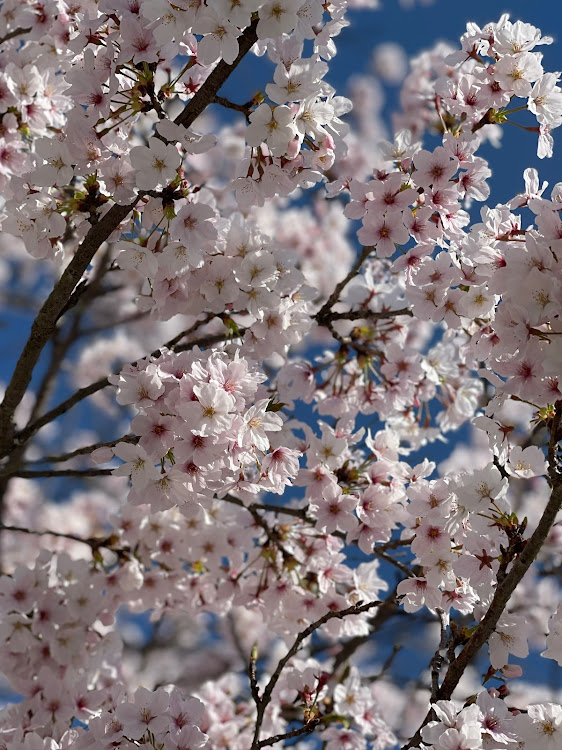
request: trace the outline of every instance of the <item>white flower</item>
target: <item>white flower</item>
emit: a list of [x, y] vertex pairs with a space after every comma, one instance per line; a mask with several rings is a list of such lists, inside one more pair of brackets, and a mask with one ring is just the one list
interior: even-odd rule
[[509, 460], [505, 467], [507, 472], [514, 477], [524, 478], [543, 475], [547, 472], [547, 463], [543, 452], [536, 446], [529, 446], [524, 449], [520, 446], [516, 446], [511, 449], [509, 456]]
[[529, 734], [525, 737], [526, 743], [535, 750], [558, 750], [562, 745], [562, 706], [551, 703], [545, 703], [528, 706], [528, 715], [532, 721], [532, 725], [529, 728]]
[[192, 29], [195, 33], [204, 35], [198, 44], [197, 51], [197, 61], [203, 65], [210, 65], [221, 57], [227, 64], [232, 64], [238, 55], [239, 49], [237, 37], [237, 28], [227, 20], [220, 18], [214, 10], [207, 8], [204, 15], [200, 16]]
[[139, 445], [121, 442], [116, 445], [113, 449], [114, 454], [126, 462], [111, 472], [117, 476], [130, 476], [132, 483], [134, 489], [141, 489], [147, 485], [150, 480], [157, 480], [159, 477], [159, 472], [152, 462], [146, 451]]
[[293, 120], [293, 114], [290, 108], [284, 105], [273, 108], [263, 102], [250, 116], [250, 124], [247, 128], [245, 134], [247, 143], [251, 146], [259, 146], [262, 142], [266, 142], [273, 156], [282, 156], [286, 153], [289, 143], [295, 136], [295, 128]]
[[549, 632], [546, 639], [547, 649], [541, 653], [542, 657], [556, 660], [559, 665], [562, 666], [562, 603], [550, 618], [548, 626]]
[[279, 37], [283, 34], [288, 34], [293, 31], [298, 22], [297, 12], [302, 4], [302, 0], [271, 0], [263, 5], [259, 11], [259, 22], [257, 28], [257, 35], [259, 39], [274, 39]]
[[220, 433], [229, 428], [232, 422], [232, 412], [234, 405], [234, 400], [228, 393], [211, 383], [193, 386], [193, 392], [197, 400], [181, 404], [177, 407], [177, 411], [185, 419], [188, 428], [198, 434], [205, 436]]
[[326, 131], [323, 126], [331, 122], [334, 116], [334, 109], [332, 105], [313, 96], [301, 102], [295, 123], [298, 130], [301, 136], [310, 135], [315, 138], [320, 138], [326, 135]]
[[68, 184], [71, 180], [73, 176], [72, 159], [68, 147], [64, 144], [53, 138], [41, 138], [36, 142], [35, 147], [36, 154], [42, 158], [46, 163], [31, 173], [31, 181], [36, 185], [40, 187], [50, 187], [54, 185], [64, 186]]
[[494, 668], [499, 669], [508, 664], [509, 653], [521, 658], [526, 657], [529, 652], [527, 641], [527, 636], [525, 618], [514, 615], [503, 615], [500, 620], [495, 630], [488, 639], [490, 658], [490, 663]]
[[136, 269], [140, 275], [146, 278], [154, 278], [158, 271], [158, 263], [155, 256], [148, 248], [144, 248], [133, 243], [127, 243], [125, 248], [121, 254], [117, 257], [117, 263], [121, 269]]
[[283, 104], [288, 101], [299, 101], [317, 94], [319, 88], [317, 82], [329, 71], [326, 62], [316, 62], [312, 60], [304, 60], [298, 59], [287, 69], [284, 64], [277, 65], [274, 74], [274, 83], [266, 85], [266, 93], [271, 100], [278, 104]]
[[538, 55], [530, 52], [522, 52], [518, 54], [504, 56], [495, 64], [493, 74], [494, 78], [504, 90], [510, 93], [522, 97], [526, 97], [530, 95], [531, 91], [531, 83], [542, 77], [543, 69]]
[[199, 246], [206, 241], [211, 241], [215, 239], [217, 235], [217, 231], [214, 224], [215, 212], [211, 207], [203, 203], [194, 203], [190, 202], [183, 206], [179, 211], [171, 223], [170, 228], [170, 234], [172, 239], [185, 243], [189, 248], [193, 245]]
[[169, 120], [163, 120], [158, 123], [156, 127], [158, 131], [166, 140], [179, 142], [186, 152], [190, 154], [198, 154], [206, 152], [215, 146], [217, 142], [216, 136], [209, 134], [204, 135], [198, 134], [175, 123]]
[[181, 158], [175, 146], [167, 144], [152, 136], [148, 142], [148, 147], [138, 146], [131, 149], [130, 154], [131, 163], [136, 172], [135, 179], [137, 187], [142, 190], [150, 190], [162, 187], [171, 182], [176, 176], [177, 170], [181, 163]]
[[530, 93], [527, 104], [528, 109], [535, 114], [539, 123], [553, 126], [560, 125], [562, 118], [562, 90], [557, 86], [560, 76], [558, 73], [545, 73], [534, 85]]
[[264, 452], [269, 449], [269, 438], [267, 437], [266, 432], [282, 430], [283, 425], [283, 421], [281, 417], [275, 413], [266, 411], [270, 399], [261, 399], [244, 414], [244, 422], [239, 431], [238, 441], [242, 445], [254, 445], [260, 450]]

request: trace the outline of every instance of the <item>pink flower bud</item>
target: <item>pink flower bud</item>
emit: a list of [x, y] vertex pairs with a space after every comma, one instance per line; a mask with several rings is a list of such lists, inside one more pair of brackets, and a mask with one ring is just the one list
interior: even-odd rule
[[113, 458], [114, 454], [111, 448], [107, 447], [102, 447], [95, 450], [90, 454], [92, 461], [97, 464], [102, 464], [110, 462]]
[[522, 668], [518, 665], [513, 665], [507, 664], [500, 670], [503, 676], [509, 679], [517, 678], [522, 676], [523, 672]]

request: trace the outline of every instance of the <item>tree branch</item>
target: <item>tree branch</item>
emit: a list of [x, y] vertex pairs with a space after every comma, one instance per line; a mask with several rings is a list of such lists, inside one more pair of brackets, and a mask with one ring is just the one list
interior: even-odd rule
[[74, 394], [48, 412], [44, 413], [41, 417], [24, 428], [15, 435], [15, 440], [19, 443], [25, 443], [42, 428], [42, 427], [61, 416], [82, 400], [110, 385], [108, 378], [105, 377], [97, 381], [76, 391]]
[[4, 37], [0, 38], [0, 45], [9, 40], [18, 36], [20, 36], [30, 32], [31, 28], [19, 27], [4, 35]]
[[315, 317], [317, 321], [320, 325], [324, 325], [329, 318], [332, 306], [338, 302], [340, 294], [347, 284], [359, 273], [364, 262], [375, 249], [373, 246], [364, 246], [360, 254], [355, 263], [345, 278], [337, 284], [334, 290], [327, 300], [318, 312]]
[[365, 635], [359, 635], [351, 638], [343, 644], [334, 659], [333, 672], [336, 673], [340, 667], [346, 663], [357, 650], [369, 640], [371, 636], [381, 628], [384, 623], [400, 611], [396, 601], [397, 587], [395, 587], [385, 600], [381, 603], [374, 617], [369, 620], [369, 633]]
[[260, 748], [272, 745], [280, 741], [312, 733], [321, 722], [321, 719], [316, 718], [299, 728], [293, 730], [286, 733], [273, 736], [261, 741], [257, 744], [257, 748]]
[[84, 538], [70, 533], [58, 532], [50, 530], [35, 530], [13, 525], [8, 525], [1, 523], [0, 530], [19, 533], [24, 533], [36, 536], [51, 536], [65, 539], [88, 545], [94, 553], [102, 547], [111, 548], [115, 540], [113, 537], [101, 538], [94, 537], [88, 538]]
[[179, 115], [175, 118], [174, 122], [188, 128], [213, 100], [223, 84], [257, 40], [256, 32], [258, 20], [256, 18], [238, 38], [239, 52], [233, 63], [228, 64], [221, 60], [207, 78], [197, 93], [190, 101]]
[[257, 710], [256, 723], [251, 750], [257, 750], [264, 745], [260, 742], [259, 737], [266, 709], [271, 700], [273, 690], [279, 679], [284, 668], [289, 661], [298, 651], [305, 640], [324, 624], [332, 619], [342, 619], [349, 615], [357, 615], [366, 612], [376, 606], [380, 606], [383, 603], [377, 600], [364, 604], [360, 602], [345, 609], [328, 612], [299, 633], [287, 653], [279, 661], [260, 698], [255, 701]]
[[123, 206], [116, 204], [95, 224], [91, 228], [40, 310], [33, 323], [29, 337], [19, 358], [0, 407], [0, 457], [7, 455], [12, 448], [14, 431], [13, 416], [30, 383], [33, 372], [43, 349], [55, 330], [56, 322], [99, 247], [109, 237], [140, 199], [140, 195], [131, 205]]
[[392, 565], [398, 569], [408, 577], [415, 577], [416, 574], [407, 566], [403, 563], [397, 560], [390, 555], [386, 553], [380, 549], [375, 545], [372, 550], [373, 554], [386, 562]]
[[105, 447], [112, 447], [121, 442], [130, 443], [138, 443], [139, 437], [129, 434], [107, 442], [101, 442], [80, 448], [68, 453], [64, 454], [50, 456], [46, 456], [26, 462], [24, 466], [45, 463], [58, 463], [65, 462], [78, 456], [90, 454], [95, 450]]
[[440, 639], [439, 644], [430, 662], [432, 688], [431, 691], [431, 702], [436, 702], [439, 686], [439, 675], [444, 659], [442, 652], [446, 649], [447, 643], [447, 637], [448, 617], [441, 608], [435, 608], [440, 622]]
[[225, 108], [237, 111], [243, 114], [248, 118], [251, 113], [251, 104], [238, 104], [231, 102], [227, 99], [223, 97], [219, 96], [215, 96], [212, 101], [213, 103], [218, 104]]
[[113, 469], [92, 469], [76, 470], [72, 469], [50, 470], [24, 470], [16, 469], [0, 473], [0, 477], [8, 476], [12, 477], [29, 478], [43, 478], [66, 477], [74, 477], [79, 478], [86, 477], [107, 476], [112, 474]]
[[325, 315], [324, 319], [328, 321], [341, 320], [354, 320], [363, 319], [367, 320], [390, 319], [400, 316], [408, 316], [413, 317], [413, 314], [410, 308], [402, 308], [395, 310], [384, 310], [380, 311], [360, 310], [362, 309], [345, 312], [329, 312]]

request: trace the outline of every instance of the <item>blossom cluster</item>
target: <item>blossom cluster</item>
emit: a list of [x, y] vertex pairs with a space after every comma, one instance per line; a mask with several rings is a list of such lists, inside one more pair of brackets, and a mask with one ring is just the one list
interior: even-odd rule
[[[462, 122], [462, 130], [475, 132], [485, 126], [505, 123], [511, 113], [526, 109], [536, 117], [538, 125], [534, 130], [539, 133], [538, 154], [540, 158], [552, 156], [553, 141], [551, 131], [562, 124], [562, 95], [558, 83], [560, 74], [543, 71], [542, 54], [534, 49], [538, 46], [552, 44], [552, 38], [543, 36], [538, 28], [521, 21], [511, 22], [508, 15], [503, 15], [497, 23], [487, 24], [482, 28], [471, 22], [461, 40], [461, 50], [456, 50], [448, 45], [442, 45], [430, 53], [424, 53], [412, 61], [412, 68], [403, 87], [401, 101], [403, 112], [396, 118], [395, 127], [409, 129], [415, 136], [435, 121], [436, 107], [443, 131], [452, 130]], [[526, 103], [518, 107], [509, 108], [515, 98], [525, 99]], [[494, 127], [487, 136], [495, 140], [501, 135]]]
[[530, 705], [525, 712], [510, 711], [498, 691], [493, 689], [479, 693], [474, 704], [464, 708], [459, 712], [451, 701], [437, 701], [433, 707], [438, 720], [429, 722], [422, 730], [423, 748], [450, 750], [455, 747], [478, 748], [493, 746], [499, 748], [508, 748], [516, 741], [521, 748], [536, 748], [540, 750], [557, 747], [560, 742], [560, 734], [562, 730], [562, 713], [560, 706], [550, 703]]
[[139, 436], [138, 444], [119, 443], [111, 451], [126, 462], [115, 470], [115, 474], [131, 476], [132, 485], [131, 500], [162, 510], [178, 505], [189, 513], [194, 502], [236, 489], [254, 493], [264, 490], [281, 494], [298, 469], [298, 451], [272, 447], [269, 435], [283, 429], [283, 418], [271, 408], [273, 400], [258, 390], [266, 376], [246, 359], [238, 356], [230, 357], [224, 353], [193, 351], [182, 354], [163, 353], [157, 361], [145, 361], [122, 371], [114, 381], [118, 387], [117, 399], [120, 404], [134, 404], [141, 410], [132, 423], [132, 428]]
[[[146, 192], [169, 189], [166, 206], [173, 205], [174, 189], [180, 198], [191, 180], [192, 159], [214, 147], [216, 139], [167, 120], [164, 107], [170, 99], [186, 103], [199, 91], [219, 59], [230, 65], [239, 57], [239, 41], [247, 37], [259, 42], [261, 54], [267, 49], [277, 64], [274, 80], [266, 89], [273, 104], [254, 102], [245, 109], [249, 124], [245, 137], [252, 151], [246, 177], [239, 177], [233, 184], [243, 207], [317, 182], [333, 162], [336, 144], [343, 154], [346, 128], [338, 116], [349, 110], [349, 104], [322, 80], [335, 49], [331, 38], [343, 27], [345, 7], [333, 7], [329, 16], [320, 1], [300, 3], [291, 0], [247, 3], [169, 4], [167, 0], [132, 3], [104, 2], [84, 13], [76, 9], [68, 14], [66, 4], [53, 0], [39, 8], [30, 0], [15, 7], [3, 3], [0, 16], [7, 31], [25, 29], [26, 43], [22, 51], [13, 41], [1, 59], [0, 106], [3, 115], [0, 166], [1, 187], [9, 199], [4, 230], [22, 238], [29, 252], [36, 258], [59, 258], [71, 232], [80, 240], [92, 215], [106, 212], [111, 201], [127, 205]], [[143, 113], [153, 109], [161, 121], [145, 145], [138, 142]], [[314, 56], [302, 59], [304, 42], [313, 39]], [[179, 70], [172, 66], [178, 55], [187, 55], [190, 61]], [[260, 16], [251, 24], [252, 14]]]
[[[369, 127], [377, 86], [359, 80], [349, 100], [325, 82], [338, 34], [347, 24], [345, 0], [80, 0], [6, 0], [0, 8], [0, 189], [5, 200], [0, 223], [14, 243], [0, 274], [54, 260], [56, 284], [39, 313], [0, 408], [3, 504], [0, 648], [3, 674], [21, 701], [0, 711], [0, 747], [9, 750], [255, 749], [291, 739], [304, 750], [314, 730], [326, 749], [389, 750], [404, 740], [420, 750], [471, 750], [514, 747], [553, 750], [561, 745], [562, 715], [558, 696], [538, 693], [519, 703], [502, 683], [523, 673], [512, 661], [534, 650], [562, 665], [560, 589], [562, 365], [562, 182], [547, 193], [534, 169], [524, 171], [524, 191], [472, 218], [472, 203], [488, 201], [492, 171], [479, 149], [486, 140], [498, 144], [502, 125], [525, 109], [536, 118], [540, 157], [552, 155], [552, 131], [562, 124], [560, 74], [545, 71], [537, 46], [552, 42], [533, 26], [504, 17], [482, 28], [470, 23], [459, 50], [442, 46], [415, 59], [403, 86], [394, 139], [377, 144], [379, 124]], [[119, 437], [93, 424], [54, 456], [59, 417], [109, 385], [104, 415]], [[221, 85], [249, 51], [274, 63], [273, 81], [235, 103], [219, 95]], [[425, 652], [429, 672], [396, 693], [393, 659], [403, 647]], [[476, 436], [468, 452], [456, 449], [440, 467], [431, 459], [434, 443], [471, 424]], [[49, 400], [61, 363], [78, 342], [65, 365], [79, 389], [50, 411]], [[53, 349], [34, 402], [24, 391], [49, 340]], [[399, 641], [401, 622], [416, 623], [387, 656], [380, 633], [390, 619]], [[34, 478], [84, 483], [68, 490], [29, 489]], [[210, 104], [234, 112], [235, 123], [226, 125], [205, 111]], [[465, 666], [485, 643], [484, 676]], [[403, 726], [394, 706], [411, 703], [413, 718]], [[343, 121], [355, 101], [360, 136]], [[359, 258], [350, 239], [350, 221], [358, 221]], [[413, 640], [418, 626], [432, 653]], [[48, 497], [70, 497], [50, 512]], [[440, 144], [423, 143], [432, 128]], [[501, 687], [481, 690], [493, 678]]]

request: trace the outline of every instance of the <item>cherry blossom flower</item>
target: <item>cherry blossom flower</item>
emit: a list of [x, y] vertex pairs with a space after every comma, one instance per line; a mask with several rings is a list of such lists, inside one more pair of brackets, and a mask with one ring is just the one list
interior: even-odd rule
[[37, 141], [35, 145], [35, 152], [47, 162], [33, 171], [32, 175], [32, 179], [35, 184], [40, 187], [46, 187], [54, 184], [65, 185], [69, 183], [73, 176], [72, 159], [68, 148], [65, 144], [52, 139], [46, 138]]
[[167, 144], [153, 137], [148, 140], [148, 146], [137, 146], [131, 149], [129, 156], [133, 167], [136, 171], [135, 176], [136, 186], [142, 190], [152, 190], [165, 186], [174, 179], [181, 162], [181, 158], [175, 146]]
[[396, 245], [405, 244], [409, 238], [409, 233], [402, 220], [402, 214], [398, 211], [388, 211], [383, 218], [375, 212], [371, 213], [368, 210], [363, 223], [357, 234], [359, 241], [366, 246], [372, 245], [376, 247], [377, 256], [381, 258], [389, 257], [393, 255], [396, 249]]
[[119, 704], [116, 709], [116, 716], [123, 726], [123, 733], [136, 739], [141, 739], [148, 730], [154, 734], [159, 733], [168, 728], [169, 717], [164, 714], [169, 705], [169, 696], [162, 687], [153, 693], [145, 688], [139, 686], [133, 697], [135, 702]]
[[264, 102], [250, 115], [250, 123], [246, 130], [245, 136], [247, 143], [251, 146], [259, 146], [262, 142], [266, 142], [273, 156], [280, 156], [286, 153], [289, 143], [295, 137], [295, 130], [292, 110], [285, 105], [272, 108]]
[[272, 412], [268, 412], [267, 409], [269, 403], [269, 399], [262, 399], [254, 404], [244, 415], [244, 424], [240, 430], [238, 440], [241, 445], [248, 444], [254, 444], [258, 450], [267, 451], [269, 447], [269, 440], [265, 433], [282, 429], [283, 422], [280, 416]]
[[197, 57], [199, 62], [204, 65], [209, 65], [221, 57], [227, 64], [232, 64], [238, 55], [239, 48], [237, 38], [237, 28], [230, 22], [220, 18], [213, 9], [207, 8], [204, 14], [200, 14], [193, 28], [195, 33], [204, 35], [197, 48]]
[[152, 461], [145, 450], [141, 446], [124, 443], [118, 443], [113, 449], [114, 454], [126, 463], [113, 470], [113, 474], [117, 476], [130, 476], [134, 487], [139, 489], [145, 487], [150, 480], [154, 480], [158, 478], [158, 472]]
[[506, 465], [506, 471], [513, 476], [527, 478], [534, 476], [539, 476], [545, 474], [547, 470], [547, 463], [545, 460], [543, 452], [536, 446], [529, 446], [524, 449], [520, 446], [514, 446], [509, 453], [509, 459]]
[[302, 4], [301, 0], [269, 0], [260, 8], [257, 34], [259, 39], [276, 38], [288, 33], [294, 29], [298, 22], [297, 12]]

